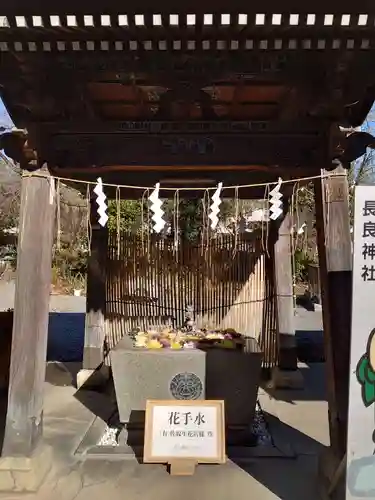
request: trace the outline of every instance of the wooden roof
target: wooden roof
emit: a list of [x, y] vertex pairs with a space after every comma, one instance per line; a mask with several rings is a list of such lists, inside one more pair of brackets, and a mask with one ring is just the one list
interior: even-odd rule
[[318, 167], [328, 149], [323, 138], [333, 123], [354, 126], [362, 123], [374, 100], [375, 3], [364, 0], [354, 2], [331, 0], [314, 4], [292, 0], [281, 3], [273, 0], [252, 3], [239, 0], [231, 1], [181, 2], [141, 0], [127, 4], [114, 0], [104, 2], [68, 0], [64, 2], [13, 0], [0, 8], [0, 91], [16, 125], [29, 130], [28, 147], [36, 149], [41, 159], [65, 168], [72, 166], [81, 168], [87, 163], [113, 167], [126, 161], [130, 165], [163, 165], [184, 164], [223, 165], [269, 164]]
[[362, 109], [352, 118], [346, 107], [355, 102], [363, 100], [366, 90], [373, 82], [371, 67], [373, 63], [375, 6], [371, 1], [348, 2], [332, 0], [312, 5], [294, 1], [280, 3], [270, 0], [253, 4], [238, 0], [231, 2], [176, 2], [142, 0], [125, 6], [119, 1], [66, 1], [61, 4], [43, 0], [36, 2], [13, 0], [0, 8], [0, 45], [3, 93], [6, 102], [19, 127], [33, 120], [63, 121], [68, 111], [62, 107], [62, 100], [86, 99], [100, 119], [148, 119], [161, 116], [160, 104], [170, 98], [173, 102], [165, 113], [169, 119], [204, 119], [204, 102], [213, 101], [212, 115], [216, 118], [235, 119], [274, 119], [291, 90], [310, 94], [310, 112], [325, 99], [333, 118], [349, 122], [361, 120], [367, 109]]

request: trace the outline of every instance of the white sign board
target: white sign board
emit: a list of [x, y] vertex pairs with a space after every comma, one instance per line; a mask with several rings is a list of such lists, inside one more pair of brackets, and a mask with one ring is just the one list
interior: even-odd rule
[[355, 190], [354, 241], [352, 320], [351, 359], [349, 398], [348, 441], [347, 446], [347, 465], [346, 500], [352, 500], [362, 498], [375, 498], [375, 445], [374, 440], [375, 418], [375, 186], [358, 186]]
[[144, 462], [163, 463], [170, 463], [176, 460], [190, 460], [196, 463], [225, 463], [225, 457], [224, 401], [201, 400], [183, 401], [147, 401], [144, 455]]

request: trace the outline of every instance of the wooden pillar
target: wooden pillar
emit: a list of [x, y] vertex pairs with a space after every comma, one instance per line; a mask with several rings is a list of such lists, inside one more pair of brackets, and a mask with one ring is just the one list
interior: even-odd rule
[[295, 338], [294, 315], [293, 281], [292, 262], [292, 248], [291, 241], [292, 219], [291, 215], [287, 213], [280, 225], [278, 232], [278, 238], [275, 244], [274, 257], [275, 283], [277, 302], [278, 333], [279, 341], [279, 368], [283, 370], [297, 370], [297, 355]]
[[[352, 258], [349, 211], [349, 194], [348, 183], [346, 175], [337, 176], [315, 181], [316, 224], [323, 312], [323, 318], [329, 406], [329, 418], [331, 441], [331, 445], [337, 455], [341, 456], [345, 455], [347, 427], [350, 356], [352, 279]], [[335, 171], [329, 173], [345, 174], [345, 170], [339, 166]]]
[[17, 268], [9, 387], [7, 418], [3, 446], [3, 456], [31, 456], [38, 444], [42, 434], [43, 400], [45, 374], [51, 280], [52, 250], [54, 230], [55, 202], [54, 181], [48, 175], [47, 171], [42, 172], [47, 177], [24, 176], [22, 180], [20, 219], [18, 241]]
[[275, 233], [274, 252], [274, 269], [277, 317], [278, 341], [278, 365], [273, 374], [273, 380], [274, 386], [281, 388], [300, 388], [303, 384], [302, 376], [297, 366], [297, 351], [295, 334], [294, 315], [293, 281], [292, 260], [292, 245], [291, 234], [293, 222], [292, 216], [289, 212], [289, 204], [287, 199], [283, 203], [284, 211], [283, 218], [279, 221], [275, 221], [273, 229]]
[[107, 227], [103, 228], [98, 224], [98, 218], [96, 202], [92, 200], [90, 217], [91, 223], [91, 250], [88, 259], [87, 282], [86, 311], [85, 334], [83, 369], [91, 371], [96, 369], [103, 363], [104, 357], [105, 325], [106, 293], [106, 285], [108, 238], [108, 232]]

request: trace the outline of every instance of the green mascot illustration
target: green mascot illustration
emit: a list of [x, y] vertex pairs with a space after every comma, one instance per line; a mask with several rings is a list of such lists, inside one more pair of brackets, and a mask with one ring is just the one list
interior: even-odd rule
[[[348, 463], [347, 474], [347, 488], [352, 498], [375, 498], [375, 453], [364, 456], [355, 457]], [[366, 351], [359, 361], [356, 368], [356, 373], [357, 379], [361, 386], [361, 392], [363, 404], [367, 408], [375, 403], [375, 327], [371, 332], [368, 339]], [[375, 432], [367, 438], [371, 449], [371, 441], [374, 442]]]
[[375, 402], [375, 328], [371, 332], [369, 337], [365, 354], [362, 356], [357, 365], [356, 372], [357, 378], [362, 387], [362, 399], [365, 406], [368, 407]]

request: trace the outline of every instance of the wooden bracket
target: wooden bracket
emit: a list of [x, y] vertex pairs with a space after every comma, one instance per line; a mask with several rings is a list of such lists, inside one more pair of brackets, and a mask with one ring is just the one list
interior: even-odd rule
[[38, 158], [36, 150], [29, 140], [27, 131], [21, 130], [17, 130], [2, 134], [0, 141], [0, 148], [4, 150], [6, 155], [17, 163], [19, 163], [22, 169], [27, 169], [36, 170], [38, 167]]
[[190, 476], [194, 474], [196, 465], [198, 465], [194, 461], [187, 459], [186, 460], [182, 459], [177, 459], [172, 461], [167, 465], [169, 465], [169, 469], [170, 475], [177, 476]]

